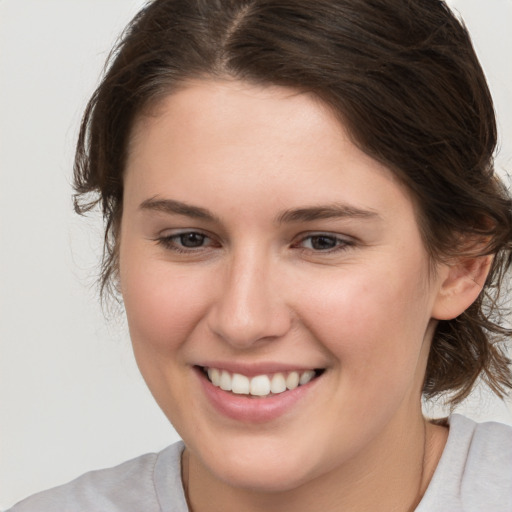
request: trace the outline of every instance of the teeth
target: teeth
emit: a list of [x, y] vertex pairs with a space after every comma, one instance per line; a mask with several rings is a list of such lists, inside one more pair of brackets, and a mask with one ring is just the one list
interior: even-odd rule
[[311, 381], [315, 375], [315, 372], [312, 370], [307, 370], [300, 375], [299, 382], [300, 385], [304, 385]]
[[231, 391], [232, 387], [232, 379], [230, 374], [226, 371], [222, 371], [220, 376], [220, 380], [219, 387], [223, 390], [227, 391]]
[[284, 392], [287, 388], [286, 385], [286, 381], [282, 373], [276, 373], [272, 378], [270, 385], [270, 389], [272, 393], [276, 394]]
[[286, 387], [291, 390], [296, 388], [297, 386], [298, 388], [300, 378], [299, 373], [294, 371], [294, 372], [289, 373], [286, 379]]
[[249, 394], [250, 390], [250, 383], [249, 379], [245, 376], [238, 374], [234, 374], [232, 380], [232, 389], [233, 393], [238, 394]]
[[209, 370], [208, 368], [208, 376], [213, 384], [218, 387], [220, 384], [220, 373], [218, 369], [214, 368], [210, 368]]
[[261, 375], [255, 377], [251, 379], [250, 394], [256, 396], [265, 396], [269, 394], [271, 390], [270, 381], [269, 377], [265, 375]]
[[277, 373], [271, 376], [265, 375], [260, 375], [250, 378], [241, 374], [231, 374], [225, 370], [220, 370], [216, 368], [207, 368], [207, 375], [214, 386], [219, 387], [225, 391], [231, 391], [236, 394], [249, 395], [263, 397], [267, 396], [271, 393], [276, 394], [295, 389], [300, 385], [304, 385], [311, 381], [316, 375], [315, 370], [307, 370], [302, 372], [294, 371], [287, 374]]

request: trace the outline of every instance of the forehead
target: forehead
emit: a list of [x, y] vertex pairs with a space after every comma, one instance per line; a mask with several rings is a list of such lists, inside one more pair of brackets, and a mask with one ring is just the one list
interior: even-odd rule
[[274, 85], [258, 85], [231, 79], [216, 80], [204, 78], [183, 82], [169, 94], [155, 99], [137, 116], [131, 135], [130, 149], [137, 145], [137, 140], [149, 127], [163, 130], [163, 124], [168, 122], [171, 116], [181, 128], [188, 130], [188, 136], [194, 131], [206, 131], [213, 126], [208, 135], [221, 140], [235, 131], [239, 137], [245, 135], [252, 139], [256, 138], [260, 130], [266, 130], [275, 122], [286, 123], [281, 125], [283, 133], [294, 131], [298, 134], [303, 132], [307, 123], [311, 135], [315, 127], [321, 126], [325, 128], [326, 120], [329, 120], [330, 129], [343, 134], [345, 130], [328, 108], [317, 96], [291, 88]]
[[[384, 199], [387, 194], [403, 196], [405, 191], [388, 168], [363, 152], [352, 142], [344, 126], [318, 98], [292, 89], [277, 86], [263, 87], [235, 81], [211, 81], [203, 80], [190, 83], [159, 101], [151, 110], [139, 117], [134, 127], [127, 164], [127, 176], [139, 191], [145, 191], [147, 198], [164, 193], [173, 195], [178, 191], [189, 199], [199, 199], [205, 187], [213, 188], [220, 197], [228, 190], [240, 196], [272, 193], [282, 201], [292, 200], [304, 204], [337, 202], [337, 197], [348, 199], [367, 209], [364, 202], [373, 203], [371, 208], [379, 206], [379, 195]], [[376, 193], [375, 181], [381, 181], [380, 194]]]
[[[264, 154], [274, 151], [279, 146], [309, 149], [317, 147], [317, 155], [331, 146], [332, 150], [342, 141], [350, 143], [350, 136], [345, 126], [326, 104], [313, 94], [275, 85], [261, 86], [235, 80], [221, 80], [206, 79], [184, 82], [178, 89], [154, 102], [136, 117], [129, 143], [129, 166], [142, 150], [165, 140], [169, 142], [185, 142], [190, 149], [196, 149], [198, 153], [205, 153], [208, 149], [227, 150], [231, 147], [257, 147]], [[365, 159], [375, 167], [389, 173], [387, 169], [352, 145], [352, 154]], [[347, 147], [342, 147], [347, 159], [350, 155], [346, 152]]]

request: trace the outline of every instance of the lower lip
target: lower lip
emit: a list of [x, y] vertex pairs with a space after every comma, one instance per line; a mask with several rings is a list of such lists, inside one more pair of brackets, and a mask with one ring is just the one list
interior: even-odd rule
[[209, 381], [201, 370], [196, 368], [197, 373], [203, 389], [206, 396], [217, 411], [227, 417], [241, 422], [252, 423], [265, 423], [279, 418], [295, 406], [299, 401], [304, 399], [313, 389], [322, 376], [317, 377], [305, 385], [266, 398], [250, 397], [235, 394], [223, 390], [215, 386]]

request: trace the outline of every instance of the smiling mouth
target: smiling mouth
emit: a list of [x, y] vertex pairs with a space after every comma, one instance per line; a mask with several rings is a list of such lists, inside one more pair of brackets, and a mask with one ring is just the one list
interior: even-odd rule
[[307, 384], [324, 373], [325, 369], [314, 369], [299, 371], [282, 372], [270, 374], [263, 374], [250, 377], [237, 373], [232, 373], [226, 370], [215, 368], [199, 367], [208, 380], [215, 386], [225, 391], [238, 395], [244, 395], [250, 397], [264, 398], [274, 396]]

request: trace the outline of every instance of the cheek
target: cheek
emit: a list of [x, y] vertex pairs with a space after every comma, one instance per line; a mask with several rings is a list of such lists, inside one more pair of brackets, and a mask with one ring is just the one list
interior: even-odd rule
[[172, 352], [180, 346], [195, 327], [202, 316], [207, 288], [201, 273], [186, 273], [174, 268], [171, 273], [170, 266], [164, 261], [151, 262], [147, 260], [138, 262], [125, 260], [125, 265], [121, 267], [121, 287], [132, 340], [135, 350], [151, 350], [162, 354]]
[[188, 396], [188, 381], [190, 377], [185, 360], [186, 352], [183, 348], [199, 324], [203, 314], [205, 300], [205, 284], [200, 282], [203, 276], [191, 276], [175, 269], [171, 273], [169, 264], [164, 261], [156, 261], [150, 258], [136, 258], [133, 253], [120, 264], [121, 286], [133, 350], [138, 367], [147, 385], [160, 407], [172, 422], [189, 414], [188, 402], [182, 398]]
[[[330, 279], [302, 294], [308, 300], [304, 301], [303, 316], [314, 335], [333, 355], [344, 369], [341, 375], [368, 376], [370, 371], [374, 382], [380, 374], [384, 380], [389, 380], [391, 368], [402, 367], [406, 374], [416, 366], [430, 316], [429, 312], [428, 295], [417, 271], [397, 273], [390, 275], [371, 268], [366, 268], [364, 272], [346, 272], [337, 279]], [[394, 267], [387, 265], [386, 268], [397, 268], [395, 263]], [[399, 378], [399, 371], [394, 372]]]

